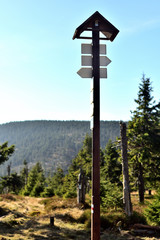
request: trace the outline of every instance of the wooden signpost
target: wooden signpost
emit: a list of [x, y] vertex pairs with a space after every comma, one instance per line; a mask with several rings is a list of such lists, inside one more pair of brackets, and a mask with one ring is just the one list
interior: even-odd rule
[[[82, 66], [89, 66], [87, 67], [82, 67], [77, 73], [83, 78], [93, 78], [93, 99], [92, 103], [93, 109], [91, 124], [93, 142], [92, 145], [93, 150], [92, 157], [92, 192], [91, 215], [91, 240], [100, 240], [100, 78], [107, 78], [107, 68], [102, 68], [99, 66], [106, 66], [112, 61], [105, 56], [99, 56], [102, 54], [106, 54], [106, 48], [104, 44], [100, 45], [100, 40], [108, 40], [113, 41], [118, 34], [119, 30], [116, 28], [98, 12], [96, 12], [90, 17], [76, 29], [74, 34], [73, 39], [77, 38], [78, 39], [91, 39], [93, 44], [82, 44], [81, 50], [82, 54], [90, 54], [82, 56]], [[92, 31], [92, 37], [82, 37], [81, 34], [86, 31]], [[100, 37], [100, 31], [104, 36], [105, 37]]]

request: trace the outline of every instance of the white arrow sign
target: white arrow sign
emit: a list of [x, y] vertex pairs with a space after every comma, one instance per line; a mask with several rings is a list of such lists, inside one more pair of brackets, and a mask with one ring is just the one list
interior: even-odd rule
[[77, 73], [80, 77], [85, 78], [92, 78], [92, 68], [81, 68]]
[[[92, 78], [93, 77], [92, 68], [81, 68], [77, 73], [80, 77], [85, 78]], [[107, 78], [107, 69], [105, 68], [100, 68], [100, 78]]]
[[[92, 66], [92, 56], [81, 56], [81, 65], [84, 66]], [[111, 62], [111, 61], [108, 57], [104, 56], [100, 56], [100, 66], [106, 66], [110, 64]]]
[[100, 66], [106, 66], [110, 64], [111, 62], [111, 61], [108, 57], [104, 56], [100, 56]]
[[[81, 44], [81, 53], [84, 54], [92, 54], [92, 44]], [[101, 54], [106, 54], [106, 45], [104, 44], [100, 44], [100, 51], [99, 49], [100, 53]]]

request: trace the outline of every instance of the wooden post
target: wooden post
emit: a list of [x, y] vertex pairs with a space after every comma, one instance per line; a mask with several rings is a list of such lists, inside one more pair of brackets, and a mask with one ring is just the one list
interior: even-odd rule
[[127, 149], [127, 145], [126, 128], [126, 123], [125, 123], [121, 121], [120, 124], [121, 142], [122, 161], [123, 181], [123, 200], [125, 212], [128, 216], [131, 216], [132, 214], [132, 207], [130, 193], [129, 181], [128, 166]]
[[[113, 41], [117, 35], [119, 31], [97, 11], [76, 29], [74, 34], [73, 39], [77, 38], [84, 39], [92, 39], [92, 68], [83, 68], [78, 71], [79, 75], [84, 78], [93, 78], [93, 103], [94, 107], [93, 118], [93, 146], [92, 169], [92, 193], [91, 216], [91, 240], [100, 240], [100, 55], [99, 57], [100, 51], [100, 40], [108, 40]], [[80, 35], [85, 31], [92, 31], [92, 37], [88, 36], [86, 37]], [[106, 38], [99, 36], [101, 31]]]
[[54, 217], [52, 217], [54, 216], [50, 217], [50, 226], [54, 226]]
[[94, 105], [93, 122], [93, 140], [92, 171], [92, 195], [91, 216], [91, 240], [100, 240], [100, 84], [99, 53], [99, 24], [96, 20], [93, 25], [92, 38], [93, 44], [92, 48], [93, 60], [93, 100]]

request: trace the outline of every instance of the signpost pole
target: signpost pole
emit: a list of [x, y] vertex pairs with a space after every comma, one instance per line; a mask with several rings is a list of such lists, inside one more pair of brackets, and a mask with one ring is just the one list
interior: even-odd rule
[[93, 143], [92, 148], [93, 146], [92, 167], [92, 198], [91, 219], [91, 240], [100, 240], [100, 69], [99, 64], [100, 66], [99, 59], [99, 29], [98, 22], [96, 21], [92, 24], [94, 24], [92, 34], [92, 41], [93, 47], [92, 45], [93, 62], [92, 67], [93, 65], [93, 102], [94, 106], [93, 113]]
[[[92, 193], [91, 216], [91, 240], [100, 240], [100, 78], [107, 78], [107, 69], [103, 68], [100, 69], [100, 66], [107, 66], [111, 61], [106, 57], [99, 55], [102, 54], [106, 54], [106, 48], [102, 45], [99, 44], [100, 40], [108, 40], [113, 41], [118, 34], [119, 30], [116, 28], [106, 19], [97, 11], [91, 16], [76, 29], [72, 39], [78, 38], [79, 39], [92, 39], [92, 48], [90, 44], [82, 44], [82, 54], [89, 54], [89, 56], [82, 56], [82, 66], [90, 66], [86, 68], [81, 68], [77, 73], [83, 78], [92, 78], [93, 84], [93, 120], [93, 124], [91, 124], [93, 141], [92, 148], [93, 146], [92, 159]], [[92, 37], [88, 36], [81, 36], [81, 34], [86, 31], [92, 31]], [[100, 32], [105, 36], [106, 37], [100, 37]], [[92, 63], [92, 69], [91, 67], [91, 61]]]

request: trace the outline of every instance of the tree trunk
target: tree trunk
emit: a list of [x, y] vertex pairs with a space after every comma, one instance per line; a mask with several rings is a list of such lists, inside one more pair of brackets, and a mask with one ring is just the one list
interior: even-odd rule
[[77, 197], [77, 203], [80, 204], [80, 203], [84, 204], [85, 202], [85, 177], [81, 168], [80, 173], [78, 177], [78, 182]]
[[138, 180], [139, 194], [139, 202], [142, 203], [144, 202], [144, 183], [143, 172], [143, 168], [141, 163], [139, 163], [139, 169]]
[[130, 194], [129, 177], [128, 170], [128, 166], [127, 149], [127, 145], [126, 128], [126, 124], [124, 122], [120, 122], [121, 141], [121, 146], [122, 146], [121, 150], [122, 154], [122, 162], [123, 180], [123, 200], [125, 212], [128, 216], [131, 216], [132, 214], [132, 206]]
[[8, 176], [12, 175], [11, 174], [11, 163], [7, 166]]

